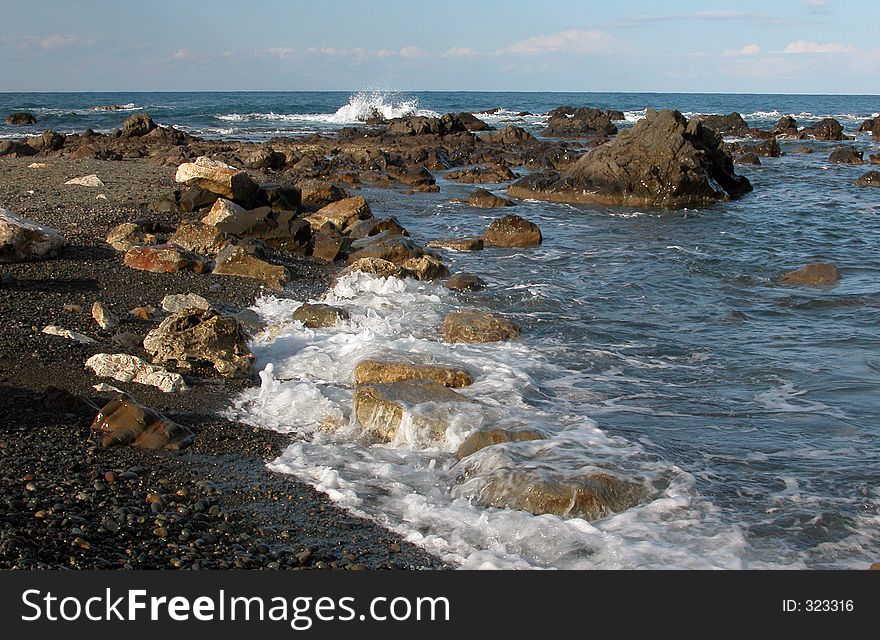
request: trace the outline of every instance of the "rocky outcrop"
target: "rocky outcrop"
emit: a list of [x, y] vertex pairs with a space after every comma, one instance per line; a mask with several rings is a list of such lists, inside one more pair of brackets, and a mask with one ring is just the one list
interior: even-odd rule
[[[442, 440], [453, 416], [449, 411], [444, 411], [442, 405], [471, 403], [469, 399], [447, 387], [434, 382], [418, 381], [402, 381], [393, 383], [361, 385], [356, 388], [354, 398], [354, 414], [365, 435], [378, 442], [390, 442], [397, 436], [405, 414], [409, 414], [412, 430], [419, 435], [419, 439], [434, 440]], [[417, 408], [426, 407], [424, 411], [413, 410]]]
[[880, 187], [880, 172], [876, 171], [870, 171], [856, 180], [854, 184], [858, 186], [869, 187]]
[[343, 232], [360, 220], [371, 218], [372, 214], [370, 207], [365, 198], [358, 196], [335, 201], [323, 207], [316, 212], [306, 217], [305, 220], [311, 225], [313, 230], [319, 230], [325, 223], [330, 222]]
[[491, 247], [516, 248], [533, 247], [542, 244], [542, 234], [537, 225], [518, 216], [508, 215], [492, 222], [482, 236], [485, 245]]
[[850, 164], [859, 165], [863, 164], [863, 153], [855, 147], [851, 145], [837, 147], [830, 154], [828, 161], [834, 164]]
[[19, 216], [11, 211], [0, 208], [0, 263], [7, 263], [40, 260], [56, 255], [65, 245], [65, 239], [58, 231]]
[[37, 118], [33, 114], [25, 112], [17, 112], [6, 116], [5, 121], [7, 125], [33, 125], [37, 123]]
[[595, 520], [637, 505], [645, 498], [646, 492], [642, 484], [619, 479], [609, 474], [597, 472], [571, 478], [552, 473], [529, 469], [505, 469], [470, 479], [454, 491], [454, 496], [467, 498], [486, 507], [504, 508], [528, 512], [536, 515], [550, 514], [565, 518], [582, 518], [586, 520]]
[[221, 162], [202, 156], [191, 163], [185, 163], [179, 166], [175, 178], [178, 183], [198, 186], [226, 198], [242, 204], [251, 202], [257, 194], [259, 187], [246, 172]]
[[472, 385], [472, 378], [466, 371], [452, 367], [374, 360], [363, 360], [357, 364], [354, 370], [354, 379], [355, 385], [373, 384], [385, 384], [404, 381], [422, 380], [431, 382], [452, 388], [459, 388]]
[[813, 125], [805, 128], [798, 133], [798, 138], [804, 138], [811, 137], [817, 140], [830, 141], [838, 141], [851, 139], [843, 133], [843, 128], [840, 122], [832, 118], [827, 118], [819, 121]]
[[120, 395], [102, 408], [92, 424], [91, 429], [99, 434], [102, 447], [126, 446], [154, 450], [160, 449], [179, 450], [189, 447], [195, 439], [195, 435], [190, 429], [171, 420], [125, 395]]
[[826, 263], [812, 263], [798, 270], [788, 273], [781, 277], [780, 282], [787, 285], [830, 286], [836, 284], [840, 279], [840, 275], [839, 271], [835, 265]]
[[386, 134], [390, 136], [407, 136], [430, 135], [442, 136], [467, 132], [467, 127], [459, 118], [452, 114], [446, 114], [438, 118], [421, 116], [397, 118], [388, 121], [386, 128]]
[[480, 208], [496, 208], [500, 207], [515, 206], [514, 202], [508, 199], [497, 196], [489, 191], [481, 188], [474, 191], [464, 202], [473, 207]]
[[477, 132], [488, 131], [492, 129], [488, 124], [471, 113], [463, 112], [464, 113], [459, 113], [454, 116], [459, 122], [461, 122], [466, 129], [471, 132]]
[[468, 184], [491, 184], [500, 183], [516, 179], [517, 175], [508, 167], [500, 165], [491, 165], [489, 166], [480, 166], [470, 169], [451, 171], [444, 175], [446, 179]]
[[244, 246], [234, 245], [229, 245], [217, 255], [213, 274], [230, 276], [245, 277], [263, 281], [269, 287], [279, 289], [290, 280], [288, 270], [283, 266], [270, 263], [258, 256], [256, 252]]
[[705, 126], [713, 130], [722, 135], [747, 135], [750, 129], [748, 125], [739, 113], [735, 112], [727, 115], [705, 115], [695, 117]]
[[447, 315], [442, 324], [442, 333], [444, 341], [452, 343], [483, 343], [504, 341], [515, 338], [519, 335], [519, 329], [515, 324], [503, 317], [489, 312], [469, 311], [456, 311]]
[[123, 382], [132, 382], [155, 387], [166, 393], [185, 391], [187, 387], [181, 375], [150, 364], [139, 358], [128, 354], [116, 354], [100, 353], [92, 356], [85, 363], [86, 368], [91, 369], [96, 376], [111, 378]]
[[133, 138], [145, 136], [157, 128], [151, 116], [147, 114], [137, 114], [131, 116], [124, 121], [122, 127], [122, 137], [127, 138]]
[[208, 266], [205, 258], [174, 244], [168, 243], [162, 245], [148, 246], [134, 246], [125, 253], [124, 264], [132, 268], [157, 273], [171, 273], [186, 272], [203, 273], [208, 271]]
[[153, 356], [154, 364], [171, 364], [184, 371], [197, 371], [211, 367], [222, 376], [230, 378], [249, 376], [254, 358], [246, 344], [246, 336], [238, 320], [230, 316], [225, 316], [214, 310], [192, 309], [178, 312], [163, 320], [159, 327], [149, 332], [144, 340], [144, 349]]
[[342, 321], [349, 319], [349, 313], [344, 309], [325, 304], [319, 304], [305, 303], [295, 310], [292, 317], [293, 320], [301, 322], [306, 328], [323, 328], [332, 327]]
[[533, 174], [512, 185], [508, 190], [509, 195], [524, 199], [533, 198], [562, 202], [675, 207], [698, 206], [733, 198], [751, 191], [751, 185], [746, 178], [735, 174], [732, 158], [724, 148], [721, 136], [696, 120], [689, 121], [677, 111], [649, 111], [645, 118], [610, 142], [581, 157], [570, 170], [563, 173]]
[[460, 460], [469, 456], [487, 447], [505, 443], [530, 441], [546, 439], [547, 435], [539, 431], [531, 429], [513, 430], [501, 428], [492, 428], [474, 432], [465, 439], [456, 451], [455, 456]]
[[548, 136], [557, 137], [574, 138], [598, 136], [607, 136], [615, 134], [619, 131], [606, 113], [594, 108], [583, 107], [575, 109], [569, 114], [565, 107], [551, 111], [546, 132]]
[[795, 137], [798, 132], [798, 124], [795, 118], [789, 115], [780, 118], [771, 130], [771, 134], [776, 135], [782, 135], [788, 137]]

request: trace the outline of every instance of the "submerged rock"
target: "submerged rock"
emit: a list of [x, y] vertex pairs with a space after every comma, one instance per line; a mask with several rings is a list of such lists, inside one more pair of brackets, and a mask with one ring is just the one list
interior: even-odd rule
[[355, 385], [370, 384], [383, 384], [404, 381], [420, 380], [433, 382], [451, 388], [459, 388], [472, 384], [472, 377], [465, 371], [457, 368], [432, 365], [416, 364], [405, 362], [394, 362], [375, 360], [363, 360], [357, 364], [354, 370], [354, 379]]
[[230, 316], [225, 316], [214, 310], [192, 309], [178, 312], [163, 320], [159, 327], [149, 332], [144, 340], [144, 348], [153, 358], [155, 364], [169, 363], [185, 371], [201, 369], [209, 366], [222, 376], [230, 378], [249, 376], [255, 358], [246, 345], [246, 336], [238, 320]]
[[830, 163], [839, 164], [853, 164], [858, 165], [863, 164], [863, 153], [855, 147], [851, 145], [836, 147], [831, 153], [828, 159]]
[[533, 198], [570, 203], [594, 203], [675, 207], [697, 206], [730, 199], [748, 193], [752, 188], [747, 178], [735, 174], [733, 160], [725, 149], [721, 136], [696, 120], [689, 121], [677, 111], [649, 111], [645, 118], [610, 142], [581, 157], [570, 170], [563, 173], [533, 174], [509, 187], [508, 194], [523, 199]]
[[481, 208], [496, 208], [500, 207], [515, 206], [514, 202], [508, 199], [497, 196], [489, 191], [481, 188], [474, 191], [464, 202], [472, 207]]
[[507, 248], [522, 247], [533, 247], [542, 244], [542, 235], [539, 227], [535, 224], [518, 216], [508, 215], [492, 222], [482, 236], [486, 246]]
[[505, 443], [529, 441], [546, 439], [547, 435], [539, 431], [530, 429], [514, 430], [499, 428], [493, 428], [477, 431], [468, 436], [456, 451], [455, 456], [460, 460], [469, 456], [478, 451], [487, 447]]
[[455, 291], [475, 291], [484, 289], [487, 285], [483, 279], [473, 274], [463, 273], [456, 273], [446, 281], [445, 286], [449, 289]]
[[32, 125], [37, 123], [37, 118], [33, 114], [25, 112], [17, 112], [6, 116], [5, 120], [6, 124], [13, 125]]
[[325, 304], [315, 304], [305, 303], [295, 310], [292, 317], [293, 320], [301, 322], [305, 327], [312, 328], [323, 328], [335, 326], [338, 322], [346, 320], [350, 317], [348, 312], [344, 309]]
[[489, 312], [469, 311], [456, 311], [447, 315], [442, 324], [442, 332], [444, 340], [451, 343], [483, 343], [504, 341], [515, 338], [519, 335], [519, 329], [515, 324], [503, 317]]
[[827, 286], [835, 284], [840, 280], [840, 275], [839, 271], [835, 265], [826, 263], [812, 263], [798, 270], [785, 274], [780, 280], [783, 284], [794, 285], [821, 286]]
[[456, 238], [436, 239], [428, 241], [427, 246], [434, 248], [442, 248], [460, 251], [471, 251], [482, 250], [484, 247], [484, 240], [480, 237], [467, 237], [465, 238]]
[[131, 398], [123, 394], [106, 404], [97, 415], [90, 429], [100, 434], [102, 447], [127, 446], [153, 450], [157, 449], [178, 450], [185, 449], [193, 443], [195, 435], [190, 429], [171, 420], [149, 408], [136, 402]]
[[169, 372], [160, 367], [154, 366], [135, 356], [127, 354], [114, 354], [100, 353], [92, 356], [86, 361], [85, 366], [93, 371], [99, 377], [107, 377], [123, 382], [133, 382], [155, 387], [166, 393], [184, 391], [187, 387], [181, 375], [177, 373]]
[[870, 171], [859, 178], [855, 182], [856, 186], [875, 187], [880, 187], [880, 172], [876, 171]]
[[7, 263], [37, 260], [50, 257], [58, 253], [65, 244], [65, 239], [58, 231], [19, 216], [9, 210], [0, 208], [0, 263]]

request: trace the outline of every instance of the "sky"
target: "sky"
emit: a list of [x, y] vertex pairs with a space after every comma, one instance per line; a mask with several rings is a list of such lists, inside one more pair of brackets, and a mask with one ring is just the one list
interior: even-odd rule
[[124, 0], [0, 0], [0, 91], [112, 91], [289, 90], [602, 91], [877, 94], [880, 90], [880, 48], [877, 0], [606, 1], [519, 0], [366, 1], [344, 0], [189, 0], [136, 2]]

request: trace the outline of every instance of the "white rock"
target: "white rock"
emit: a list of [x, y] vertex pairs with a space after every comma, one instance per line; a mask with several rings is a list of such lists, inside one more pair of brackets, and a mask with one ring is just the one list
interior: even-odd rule
[[124, 393], [124, 391], [114, 386], [104, 383], [100, 383], [92, 386], [92, 388], [99, 392], [103, 392]]
[[209, 212], [201, 221], [204, 225], [214, 226], [222, 222], [231, 216], [247, 212], [243, 207], [231, 201], [224, 198], [219, 198], [212, 207]]
[[73, 340], [82, 344], [89, 344], [97, 342], [92, 338], [80, 333], [59, 327], [55, 325], [48, 325], [42, 329], [42, 333], [62, 337]]
[[49, 165], [46, 163], [39, 162], [35, 162], [28, 165], [28, 168], [35, 169], [43, 169], [48, 168]]
[[188, 294], [176, 294], [166, 295], [161, 302], [162, 309], [172, 313], [192, 309], [201, 309], [206, 310], [210, 308], [210, 303], [203, 297], [197, 294], [190, 293]]
[[186, 390], [187, 386], [180, 374], [169, 372], [161, 368], [146, 362], [138, 357], [125, 354], [113, 354], [101, 353], [90, 357], [84, 365], [100, 377], [106, 377], [125, 382], [132, 382], [156, 387], [166, 393]]
[[17, 262], [38, 259], [52, 255], [66, 243], [63, 236], [55, 230], [19, 216], [8, 210], [0, 208], [0, 263]]
[[88, 187], [100, 187], [105, 185], [96, 174], [90, 174], [90, 175], [74, 178], [69, 180], [64, 183], [66, 185], [76, 185]]

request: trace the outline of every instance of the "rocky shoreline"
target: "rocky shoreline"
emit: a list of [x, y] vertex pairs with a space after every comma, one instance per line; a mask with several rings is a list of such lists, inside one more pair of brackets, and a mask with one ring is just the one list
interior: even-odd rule
[[[43, 135], [0, 144], [0, 204], [3, 208], [0, 305], [6, 325], [0, 345], [0, 382], [5, 400], [2, 432], [4, 500], [1, 505], [0, 568], [442, 568], [442, 562], [376, 524], [347, 514], [302, 481], [269, 472], [265, 466], [290, 439], [216, 417], [231, 396], [257, 383], [247, 339], [265, 329], [246, 309], [264, 292], [304, 299], [318, 298], [335, 276], [353, 271], [442, 282], [455, 291], [484, 286], [477, 274], [451, 274], [435, 248], [532, 247], [543, 242], [539, 227], [518, 216], [499, 213], [514, 202], [478, 188], [466, 203], [500, 211], [481, 237], [435, 239], [423, 247], [393, 218], [376, 217], [358, 190], [367, 185], [414, 194], [439, 191], [434, 173], [468, 185], [510, 183], [510, 197], [668, 207], [700, 206], [742, 196], [753, 188], [734, 165], [781, 153], [775, 138], [845, 140], [839, 123], [824, 121], [807, 130], [783, 118], [771, 132], [752, 130], [734, 116], [687, 120], [678, 111], [652, 112], [633, 129], [618, 134], [613, 112], [559, 107], [550, 119], [556, 140], [542, 140], [512, 125], [495, 132], [470, 114], [407, 118], [344, 129], [338, 135], [275, 140], [267, 144], [201, 140], [137, 114], [112, 134]], [[495, 430], [475, 433], [459, 451], [468, 497], [490, 506], [593, 519], [639, 502], [639, 486], [604, 474], [544, 484], [470, 472], [466, 458], [485, 447], [512, 440], [543, 438], [543, 433]], [[406, 406], [428, 401], [465, 402], [452, 388], [471, 384], [466, 372], [379, 361], [355, 376], [354, 412], [366, 435], [378, 441], [392, 441]], [[475, 310], [451, 313], [438, 330], [446, 342], [491, 342], [517, 338], [521, 329], [503, 317]], [[810, 265], [779, 278], [787, 286], [826, 286], [842, 277], [834, 265]], [[332, 326], [344, 311], [314, 304], [297, 311], [306, 326]], [[140, 423], [111, 418], [108, 402], [127, 402], [122, 395], [148, 408]], [[862, 164], [861, 151], [836, 149], [829, 161]], [[724, 143], [721, 133], [756, 138], [759, 144]], [[877, 186], [875, 171], [858, 180], [859, 186]]]

